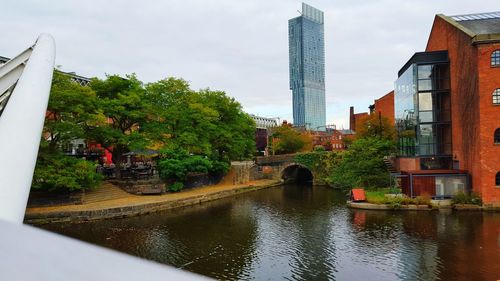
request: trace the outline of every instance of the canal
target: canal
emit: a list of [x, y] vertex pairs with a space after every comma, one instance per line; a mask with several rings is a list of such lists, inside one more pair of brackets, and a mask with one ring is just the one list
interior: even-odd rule
[[215, 278], [226, 280], [493, 280], [500, 280], [500, 213], [463, 212], [459, 213], [414, 211], [410, 212], [352, 210], [345, 207], [345, 195], [340, 191], [325, 187], [290, 184], [162, 213], [129, 218], [74, 224], [54, 224], [42, 226], [46, 229], [93, 243]]

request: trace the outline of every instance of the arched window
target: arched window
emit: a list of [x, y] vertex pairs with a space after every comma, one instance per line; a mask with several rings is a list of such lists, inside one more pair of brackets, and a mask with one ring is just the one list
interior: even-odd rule
[[500, 186], [500, 173], [499, 171], [496, 175], [495, 181], [496, 185], [496, 186]]
[[493, 104], [500, 105], [500, 88], [499, 88], [495, 90], [492, 95], [493, 100]]
[[500, 128], [498, 128], [495, 130], [494, 137], [494, 143], [496, 144], [500, 144]]
[[491, 55], [491, 66], [500, 66], [500, 50], [495, 50]]

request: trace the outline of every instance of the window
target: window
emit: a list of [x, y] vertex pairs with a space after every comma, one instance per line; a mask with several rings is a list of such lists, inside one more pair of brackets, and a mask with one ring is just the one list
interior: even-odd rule
[[500, 186], [500, 173], [499, 171], [496, 175], [495, 181], [496, 185], [496, 186]]
[[493, 104], [498, 105], [500, 105], [500, 88], [499, 88], [495, 90], [492, 95], [493, 100]]
[[495, 130], [494, 137], [494, 143], [496, 144], [500, 144], [500, 128], [498, 128]]
[[491, 58], [491, 66], [493, 67], [500, 66], [500, 50], [496, 50], [492, 53]]

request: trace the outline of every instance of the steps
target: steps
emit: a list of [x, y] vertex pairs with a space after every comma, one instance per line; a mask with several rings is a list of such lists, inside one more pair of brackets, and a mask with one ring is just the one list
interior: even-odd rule
[[83, 200], [85, 204], [98, 202], [111, 200], [125, 198], [134, 196], [124, 191], [118, 187], [108, 182], [104, 182], [103, 184], [94, 190], [88, 191], [85, 192], [84, 200]]
[[388, 170], [391, 174], [397, 174], [399, 173], [396, 169], [392, 163], [392, 162], [387, 156], [383, 158], [384, 163]]

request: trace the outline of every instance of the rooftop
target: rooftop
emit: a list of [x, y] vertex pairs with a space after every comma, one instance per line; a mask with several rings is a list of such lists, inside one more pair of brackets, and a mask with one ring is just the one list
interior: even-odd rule
[[486, 41], [497, 40], [500, 38], [500, 12], [488, 12], [486, 13], [481, 13], [461, 15], [450, 16], [438, 15], [440, 16], [463, 31], [470, 36], [473, 37], [476, 42], [482, 41]]

